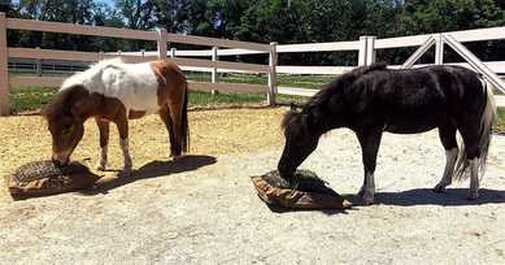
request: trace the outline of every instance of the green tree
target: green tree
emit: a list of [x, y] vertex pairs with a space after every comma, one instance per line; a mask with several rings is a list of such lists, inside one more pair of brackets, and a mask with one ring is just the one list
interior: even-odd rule
[[[403, 7], [400, 20], [400, 28], [399, 35], [410, 35], [471, 29], [497, 26], [501, 26], [505, 24], [504, 10], [495, 5], [495, 1], [489, 0], [407, 0]], [[470, 49], [477, 54], [480, 59], [487, 60], [503, 59], [505, 55], [504, 49], [505, 45], [494, 42], [481, 42], [466, 44]], [[459, 56], [447, 49], [447, 59], [450, 61], [460, 61]], [[433, 56], [426, 57], [427, 62], [432, 62]]]

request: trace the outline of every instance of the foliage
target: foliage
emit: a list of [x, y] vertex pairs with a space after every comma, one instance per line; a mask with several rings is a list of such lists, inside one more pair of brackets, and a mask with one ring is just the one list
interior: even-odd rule
[[497, 114], [497, 122], [494, 128], [495, 131], [501, 133], [501, 134], [505, 134], [505, 108], [498, 108]]
[[[96, 0], [12, 0], [0, 5], [0, 9], [7, 12], [7, 16], [43, 20], [148, 30], [153, 30], [157, 27], [164, 27], [170, 32], [268, 43], [274, 41], [281, 43], [324, 42], [355, 40], [364, 35], [374, 35], [380, 37], [389, 37], [497, 26], [505, 25], [505, 1], [487, 0], [289, 0], [269, 0], [114, 0], [112, 7]], [[102, 51], [155, 49], [155, 44], [151, 42], [36, 32], [9, 31], [9, 46], [37, 47], [89, 51]], [[316, 65], [354, 65], [356, 61], [356, 53], [345, 53], [329, 52], [313, 54], [283, 54], [280, 58], [281, 64]], [[505, 45], [498, 42], [481, 42], [468, 45], [483, 60], [502, 60], [505, 52]], [[407, 49], [397, 49], [382, 53], [379, 59], [395, 64], [409, 53]], [[264, 61], [264, 56], [247, 56], [247, 60]], [[457, 56], [447, 49], [449, 61], [459, 60]], [[246, 57], [236, 57], [237, 61]], [[177, 47], [186, 48], [185, 44]]]

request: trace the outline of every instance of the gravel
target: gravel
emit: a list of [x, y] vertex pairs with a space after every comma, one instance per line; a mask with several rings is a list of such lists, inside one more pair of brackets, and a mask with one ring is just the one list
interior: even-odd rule
[[[383, 139], [376, 174], [377, 204], [370, 206], [357, 206], [345, 212], [298, 211], [281, 213], [273, 212], [257, 197], [249, 177], [275, 169], [281, 150], [277, 148], [260, 152], [216, 156], [217, 162], [207, 156], [195, 156], [176, 162], [155, 162], [145, 165], [132, 179], [117, 179], [86, 193], [75, 193], [0, 204], [0, 264], [312, 264], [505, 264], [505, 185], [505, 136], [494, 137], [487, 174], [483, 180], [481, 199], [474, 201], [466, 201], [467, 181], [450, 187], [446, 194], [436, 194], [429, 191], [439, 180], [445, 163], [444, 152], [435, 131], [425, 134], [404, 136], [386, 134]], [[358, 191], [362, 181], [361, 153], [356, 140], [351, 131], [339, 130], [328, 134], [322, 139], [318, 148], [301, 167], [316, 172], [341, 194], [353, 194]]]

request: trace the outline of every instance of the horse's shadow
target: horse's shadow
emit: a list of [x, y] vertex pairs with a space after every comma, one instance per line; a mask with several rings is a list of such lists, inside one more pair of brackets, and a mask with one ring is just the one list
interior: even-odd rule
[[[381, 205], [409, 206], [424, 205], [455, 206], [465, 206], [489, 204], [494, 204], [505, 203], [505, 191], [488, 189], [481, 189], [479, 198], [475, 200], [468, 200], [468, 189], [461, 188], [453, 189], [448, 189], [443, 193], [434, 193], [431, 189], [423, 188], [421, 189], [415, 189], [399, 192], [380, 192], [375, 195], [375, 203]], [[355, 196], [347, 195], [349, 200], [353, 202], [353, 205], [360, 206], [359, 199]]]
[[[375, 205], [388, 205], [410, 207], [408, 206], [427, 205], [452, 206], [464, 206], [505, 203], [505, 191], [488, 189], [481, 189], [479, 199], [473, 200], [468, 200], [468, 189], [449, 189], [444, 193], [435, 193], [430, 189], [425, 188], [421, 189], [415, 189], [399, 192], [380, 192], [375, 194]], [[342, 210], [338, 209], [332, 210], [318, 209], [320, 210], [290, 209], [268, 205], [267, 206], [271, 211], [277, 213], [300, 212], [306, 211], [321, 212], [327, 215], [343, 214], [347, 214], [351, 211], [355, 211], [362, 207], [368, 207], [364, 205], [359, 197], [354, 194], [342, 194], [343, 197], [352, 203], [353, 207], [349, 209]]]
[[358, 210], [357, 208], [339, 209], [306, 209], [288, 208], [267, 204], [266, 203], [266, 207], [273, 213], [282, 214], [296, 212], [320, 212], [328, 216], [340, 214], [349, 214], [349, 211], [354, 211]]
[[196, 170], [202, 167], [216, 163], [217, 161], [215, 157], [202, 155], [187, 155], [177, 160], [169, 161], [152, 161], [133, 171], [131, 175], [126, 177], [118, 177], [101, 182], [98, 182], [93, 189], [82, 191], [80, 192], [86, 195], [106, 194], [108, 191], [139, 180], [153, 178], [170, 175], [171, 174]]

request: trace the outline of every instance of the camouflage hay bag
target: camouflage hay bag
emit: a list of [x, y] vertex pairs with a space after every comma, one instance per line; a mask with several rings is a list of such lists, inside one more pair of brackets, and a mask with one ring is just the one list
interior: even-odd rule
[[14, 174], [6, 177], [7, 186], [11, 195], [15, 199], [21, 199], [31, 197], [48, 195], [74, 191], [87, 188], [93, 185], [100, 177], [90, 172], [86, 166], [78, 162], [72, 162], [66, 166], [60, 167], [56, 166], [52, 161], [37, 161], [28, 163], [18, 168]]
[[278, 171], [272, 171], [261, 176], [255, 176], [251, 178], [260, 198], [269, 205], [283, 208], [294, 209], [345, 209], [351, 207], [351, 203], [327, 186], [324, 181], [317, 177], [315, 173], [305, 170], [298, 170], [295, 174], [294, 180], [290, 182], [280, 176]]

